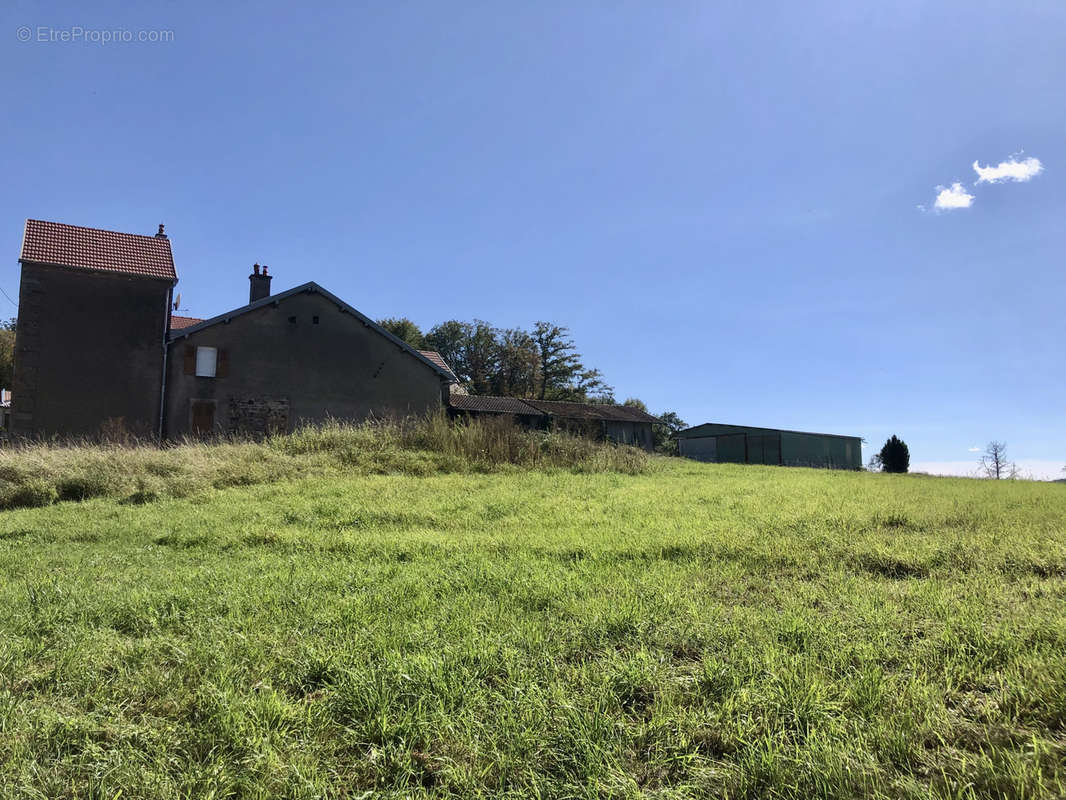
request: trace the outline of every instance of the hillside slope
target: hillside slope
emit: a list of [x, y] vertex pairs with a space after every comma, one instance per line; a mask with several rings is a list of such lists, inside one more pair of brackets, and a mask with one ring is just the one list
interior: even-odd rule
[[643, 474], [514, 471], [492, 474], [330, 476], [219, 490], [143, 504], [104, 498], [0, 513], [0, 787], [14, 797], [354, 797], [415, 795], [745, 797], [1059, 797], [1066, 793], [1066, 501], [1062, 486], [700, 464], [662, 459]]

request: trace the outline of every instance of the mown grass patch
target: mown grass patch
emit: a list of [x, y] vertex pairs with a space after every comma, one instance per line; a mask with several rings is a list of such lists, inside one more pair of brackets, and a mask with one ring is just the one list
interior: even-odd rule
[[13, 797], [344, 797], [376, 796], [1050, 798], [1066, 794], [1066, 501], [1062, 487], [663, 461], [648, 473], [516, 470], [413, 475], [329, 475], [215, 490], [138, 505], [103, 498], [0, 513], [0, 786]]

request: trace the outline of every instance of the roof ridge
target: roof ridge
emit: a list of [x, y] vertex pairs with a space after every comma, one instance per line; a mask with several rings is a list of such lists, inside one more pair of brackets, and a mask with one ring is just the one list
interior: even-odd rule
[[90, 231], [113, 234], [123, 236], [135, 236], [161, 242], [169, 242], [169, 238], [165, 238], [154, 234], [144, 234], [87, 226], [82, 226], [50, 220], [44, 220], [32, 218], [26, 218], [26, 223], [34, 222], [43, 224], [60, 226], [79, 230]]

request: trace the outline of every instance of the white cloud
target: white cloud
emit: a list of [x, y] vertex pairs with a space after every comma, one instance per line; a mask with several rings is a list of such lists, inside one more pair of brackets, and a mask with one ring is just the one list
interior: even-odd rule
[[981, 448], [977, 446], [976, 446], [968, 448], [970, 449], [967, 450], [972, 453], [980, 452]]
[[934, 208], [938, 210], [951, 210], [963, 208], [969, 208], [972, 204], [975, 197], [971, 194], [967, 193], [961, 183], [955, 182], [949, 187], [940, 186], [936, 187], [938, 191], [934, 204]]
[[1030, 156], [1019, 162], [1014, 155], [1007, 160], [1001, 162], [997, 165], [982, 167], [976, 159], [973, 163], [973, 168], [978, 176], [977, 184], [986, 183], [995, 183], [1006, 181], [1026, 182], [1043, 171], [1043, 166], [1039, 159]]

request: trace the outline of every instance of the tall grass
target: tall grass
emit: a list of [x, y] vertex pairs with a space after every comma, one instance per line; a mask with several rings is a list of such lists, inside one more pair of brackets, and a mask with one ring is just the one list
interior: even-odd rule
[[635, 475], [649, 466], [649, 456], [640, 450], [561, 433], [523, 430], [505, 419], [453, 421], [442, 415], [425, 418], [353, 424], [331, 421], [260, 441], [227, 438], [210, 441], [185, 441], [167, 448], [136, 441], [25, 444], [0, 450], [0, 509], [46, 506], [59, 501], [75, 501], [98, 497], [111, 497], [137, 504], [164, 497], [184, 497], [213, 488], [260, 484], [312, 475], [400, 473], [414, 475], [459, 472], [489, 472], [510, 469], [565, 469], [577, 472], [617, 471]]

